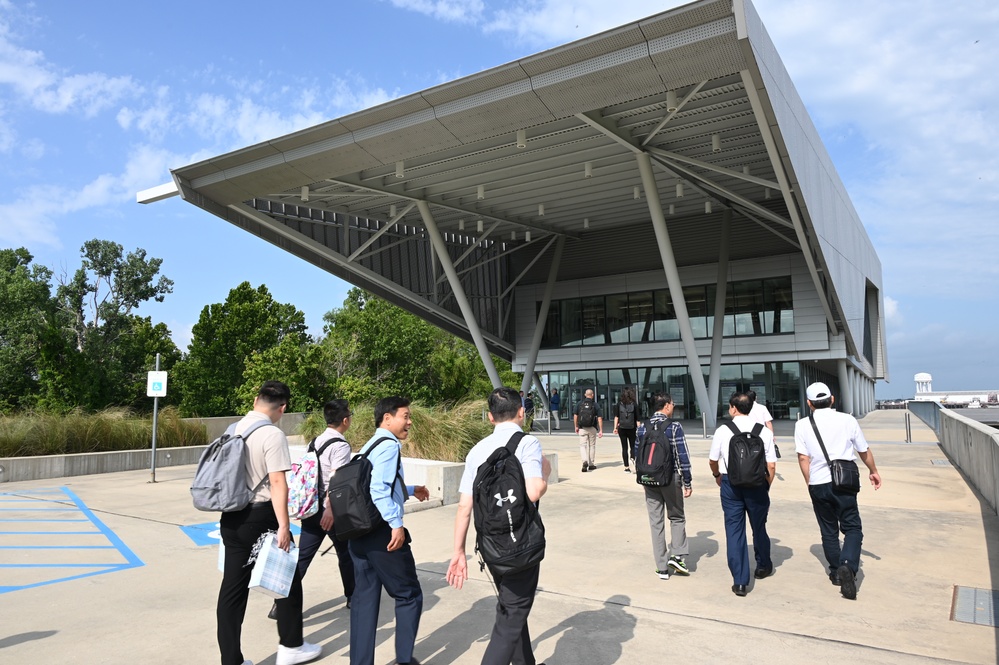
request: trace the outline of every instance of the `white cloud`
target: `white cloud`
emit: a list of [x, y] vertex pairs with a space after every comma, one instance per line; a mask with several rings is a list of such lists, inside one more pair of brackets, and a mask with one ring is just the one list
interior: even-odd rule
[[474, 23], [478, 21], [485, 11], [485, 3], [481, 0], [391, 0], [392, 4], [396, 7], [413, 11], [424, 14], [436, 19], [449, 22]]
[[884, 317], [887, 323], [891, 325], [900, 325], [905, 321], [900, 310], [898, 301], [886, 295], [884, 298]]

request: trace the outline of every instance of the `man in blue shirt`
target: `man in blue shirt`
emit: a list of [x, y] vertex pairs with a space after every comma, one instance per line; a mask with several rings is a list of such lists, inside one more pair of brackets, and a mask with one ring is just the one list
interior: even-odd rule
[[404, 502], [411, 494], [422, 501], [430, 497], [426, 486], [406, 486], [401, 467], [401, 441], [407, 438], [411, 425], [409, 399], [397, 396], [381, 399], [375, 407], [376, 432], [362, 448], [363, 453], [374, 447], [368, 459], [372, 463], [371, 497], [384, 521], [370, 533], [350, 541], [349, 548], [355, 571], [355, 588], [351, 604], [350, 665], [373, 665], [377, 625], [382, 587], [395, 601], [396, 630], [395, 647], [397, 665], [420, 665], [412, 655], [422, 610], [423, 596], [410, 544], [411, 537], [403, 525]]

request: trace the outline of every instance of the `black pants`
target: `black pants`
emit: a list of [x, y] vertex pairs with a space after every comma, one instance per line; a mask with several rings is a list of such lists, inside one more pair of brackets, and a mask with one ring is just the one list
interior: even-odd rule
[[349, 599], [353, 596], [355, 583], [353, 563], [349, 553], [347, 541], [337, 539], [332, 529], [327, 532], [321, 528], [321, 513], [302, 520], [299, 547], [298, 572], [300, 578], [304, 580], [307, 571], [315, 555], [322, 545], [324, 540], [328, 537], [337, 552], [339, 571], [344, 590], [344, 595]]
[[621, 428], [619, 425], [618, 432], [622, 449], [622, 459], [625, 467], [629, 467], [629, 460], [634, 452], [637, 428]]
[[528, 617], [534, 601], [539, 579], [540, 564], [523, 571], [503, 576], [494, 576], [498, 594], [496, 617], [491, 636], [481, 663], [486, 665], [537, 665], [532, 648], [528, 625]]
[[[835, 572], [840, 565], [845, 564], [856, 574], [858, 572], [863, 538], [862, 524], [856, 494], [834, 494], [831, 482], [817, 485], [808, 485], [814, 511], [820, 530], [823, 551], [831, 572]], [[845, 536], [841, 547], [839, 539], [840, 531]]]
[[[222, 665], [242, 665], [244, 659], [241, 650], [241, 628], [245, 613], [249, 591], [248, 586], [253, 567], [245, 566], [252, 547], [261, 534], [269, 530], [278, 530], [278, 521], [270, 501], [253, 504], [241, 511], [222, 513], [220, 521], [220, 532], [225, 548], [224, 572], [217, 603], [217, 635]], [[296, 573], [287, 598], [277, 600], [277, 625], [280, 645], [293, 648], [303, 645], [302, 598], [302, 588], [300, 576]]]

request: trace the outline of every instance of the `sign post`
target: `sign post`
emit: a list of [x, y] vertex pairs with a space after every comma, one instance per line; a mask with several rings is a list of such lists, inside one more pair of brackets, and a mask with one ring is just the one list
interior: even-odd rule
[[167, 380], [167, 372], [163, 372], [159, 371], [160, 365], [160, 353], [156, 353], [155, 371], [148, 372], [147, 379], [147, 396], [154, 398], [154, 405], [152, 427], [151, 483], [155, 483], [156, 479], [155, 475], [156, 469], [156, 451], [158, 420], [158, 398], [166, 396]]

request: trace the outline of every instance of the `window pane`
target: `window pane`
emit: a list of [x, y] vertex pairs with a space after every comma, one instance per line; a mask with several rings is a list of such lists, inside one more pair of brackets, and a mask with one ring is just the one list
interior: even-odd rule
[[[551, 302], [542, 335], [541, 348], [557, 348], [559, 345], [560, 315], [559, 301]], [[538, 310], [540, 310], [540, 303], [538, 303]]]
[[652, 291], [633, 293], [629, 295], [628, 306], [629, 310], [630, 338], [631, 343], [653, 340], [652, 327], [654, 318], [653, 299]]
[[606, 296], [606, 306], [607, 328], [610, 339], [610, 343], [627, 343], [629, 339], [628, 316], [628, 294], [618, 294]]
[[605, 327], [605, 320], [606, 316], [604, 298], [603, 296], [582, 298], [582, 337], [584, 345], [602, 345], [607, 343]]
[[734, 282], [730, 286], [733, 292], [735, 313], [735, 332], [737, 336], [763, 335], [762, 319], [763, 306], [763, 296], [762, 281], [748, 281]]
[[659, 290], [654, 292], [654, 336], [656, 341], [667, 341], [679, 339], [679, 331], [668, 290]]
[[561, 345], [564, 347], [581, 345], [582, 335], [581, 303], [579, 299], [561, 300], [560, 309]]
[[708, 310], [706, 296], [706, 288], [703, 286], [693, 286], [691, 287], [685, 287], [683, 291], [693, 334], [695, 338], [703, 338], [709, 336], [707, 325], [707, 318]]
[[764, 314], [764, 324], [766, 332], [772, 334], [790, 333], [794, 331], [793, 312], [793, 304], [791, 280], [790, 276], [780, 278], [764, 280], [765, 309]]

